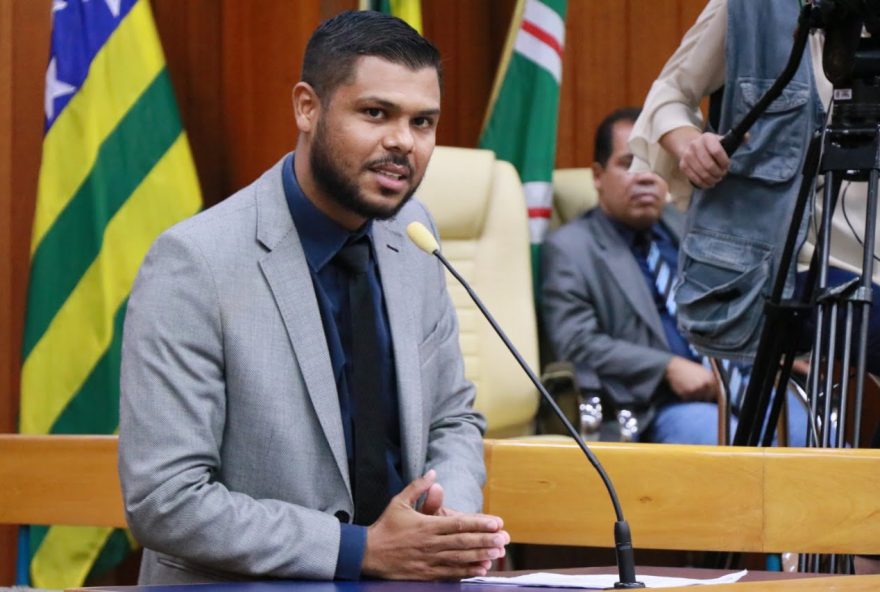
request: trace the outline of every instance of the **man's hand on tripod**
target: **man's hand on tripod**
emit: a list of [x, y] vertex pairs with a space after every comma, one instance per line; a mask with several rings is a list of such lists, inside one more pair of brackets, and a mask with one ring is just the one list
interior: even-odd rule
[[680, 170], [686, 175], [693, 185], [700, 188], [709, 188], [720, 182], [729, 170], [730, 160], [720, 142], [722, 136], [707, 132], [702, 132], [697, 128], [687, 126], [674, 129], [663, 135], [659, 141], [662, 146], [678, 158]]
[[671, 389], [682, 399], [688, 401], [716, 401], [718, 394], [718, 384], [712, 372], [700, 364], [679, 356], [673, 356], [667, 365], [665, 378]]

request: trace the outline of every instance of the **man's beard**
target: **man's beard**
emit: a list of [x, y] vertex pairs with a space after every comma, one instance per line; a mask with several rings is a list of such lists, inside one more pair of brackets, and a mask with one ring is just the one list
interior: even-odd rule
[[[327, 143], [327, 136], [323, 121], [319, 121], [310, 152], [310, 165], [313, 177], [320, 191], [343, 208], [364, 218], [386, 220], [396, 215], [412, 196], [421, 182], [415, 183], [399, 202], [393, 205], [375, 204], [369, 202], [361, 192], [355, 181], [347, 177], [335, 164], [332, 147]], [[392, 153], [387, 156], [367, 163], [363, 168], [370, 169], [385, 163], [393, 163], [400, 166], [405, 166], [410, 172], [409, 178], [412, 179], [412, 169], [407, 158], [403, 155]]]

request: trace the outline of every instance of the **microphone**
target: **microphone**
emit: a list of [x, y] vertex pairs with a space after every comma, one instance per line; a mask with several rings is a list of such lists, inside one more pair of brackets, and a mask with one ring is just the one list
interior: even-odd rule
[[614, 589], [633, 589], [646, 587], [643, 583], [636, 581], [634, 558], [629, 525], [625, 520], [616, 492], [608, 476], [598, 460], [588, 447], [549, 393], [545, 389], [536, 376], [468, 283], [453, 267], [440, 251], [439, 244], [431, 232], [421, 222], [412, 222], [407, 227], [407, 233], [411, 240], [422, 250], [431, 255], [435, 256], [465, 289], [478, 308], [504, 343], [531, 381], [577, 443], [602, 480], [608, 492], [615, 511], [616, 518], [614, 533], [616, 556], [620, 580], [614, 584]]

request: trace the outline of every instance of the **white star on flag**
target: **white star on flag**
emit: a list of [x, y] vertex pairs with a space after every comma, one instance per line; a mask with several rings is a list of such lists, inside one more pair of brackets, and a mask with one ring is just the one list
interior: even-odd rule
[[54, 99], [73, 93], [77, 88], [57, 79], [57, 58], [53, 57], [51, 60], [46, 73], [44, 105], [47, 120], [51, 120], [54, 116]]
[[121, 0], [104, 0], [108, 8], [112, 14], [114, 18], [118, 17], [120, 12], [121, 6]]

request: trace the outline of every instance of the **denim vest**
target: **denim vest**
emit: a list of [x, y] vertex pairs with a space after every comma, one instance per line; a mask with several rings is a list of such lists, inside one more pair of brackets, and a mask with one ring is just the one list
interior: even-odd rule
[[[801, 171], [812, 132], [820, 126], [825, 115], [814, 84], [810, 56], [807, 50], [793, 79], [751, 128], [749, 139], [733, 155], [728, 176], [712, 189], [695, 191], [686, 218], [680, 252], [676, 296], [679, 327], [689, 342], [703, 354], [747, 361], [755, 356], [763, 317], [763, 305], [778, 270], [801, 179]], [[729, 0], [726, 48], [726, 79], [720, 106], [719, 133], [725, 133], [747, 113], [781, 73], [790, 53], [799, 10], [798, 0]], [[788, 282], [789, 293], [793, 284], [793, 269]]]

